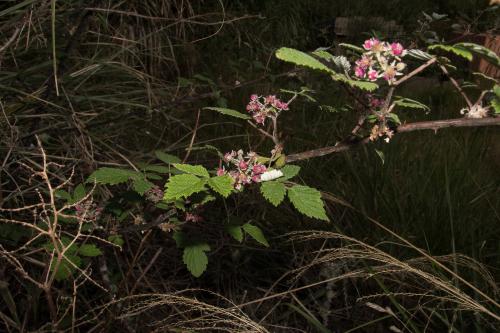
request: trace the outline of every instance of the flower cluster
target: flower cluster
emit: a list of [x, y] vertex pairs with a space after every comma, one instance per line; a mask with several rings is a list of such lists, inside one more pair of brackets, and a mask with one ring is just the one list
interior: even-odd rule
[[372, 141], [376, 140], [380, 137], [384, 137], [385, 135], [384, 141], [388, 143], [393, 136], [394, 135], [394, 131], [393, 131], [386, 125], [382, 123], [382, 124], [378, 125], [374, 125], [371, 131], [369, 139]]
[[155, 204], [161, 201], [163, 201], [162, 200], [164, 196], [164, 192], [157, 186], [155, 186], [145, 192], [145, 198]]
[[193, 223], [202, 222], [204, 221], [204, 219], [201, 215], [194, 213], [187, 212], [185, 216], [185, 222], [195, 222]]
[[238, 151], [232, 151], [224, 155], [224, 161], [229, 171], [224, 167], [220, 167], [217, 171], [217, 175], [221, 176], [227, 174], [232, 178], [235, 189], [240, 190], [246, 185], [253, 182], [256, 183], [261, 181], [261, 175], [267, 171], [266, 166], [258, 162], [256, 152], [248, 152], [245, 156], [244, 151], [240, 150]]
[[487, 117], [488, 115], [488, 110], [480, 105], [481, 104], [476, 104], [469, 108], [465, 108], [460, 111], [461, 114], [465, 115], [466, 118], [478, 119]]
[[382, 107], [385, 103], [385, 99], [381, 98], [374, 97], [373, 95], [369, 94], [366, 95], [366, 96], [368, 100], [368, 104], [371, 109], [378, 109]]
[[98, 205], [90, 200], [86, 200], [75, 205], [75, 210], [77, 218], [88, 222], [94, 222], [98, 220], [102, 214], [103, 208], [98, 206]]
[[283, 102], [274, 95], [270, 95], [266, 97], [254, 94], [250, 96], [250, 101], [246, 107], [246, 109], [252, 116], [256, 123], [263, 125], [266, 118], [270, 118], [277, 115], [280, 111], [284, 110], [288, 110], [288, 104], [285, 102]]
[[394, 83], [396, 76], [402, 75], [401, 71], [405, 69], [406, 65], [400, 59], [406, 55], [406, 51], [400, 43], [391, 43], [383, 42], [375, 38], [370, 39], [365, 41], [363, 46], [366, 51], [355, 63], [354, 72], [355, 76], [361, 79], [367, 79], [370, 81], [376, 81], [380, 78], [385, 79], [390, 84]]

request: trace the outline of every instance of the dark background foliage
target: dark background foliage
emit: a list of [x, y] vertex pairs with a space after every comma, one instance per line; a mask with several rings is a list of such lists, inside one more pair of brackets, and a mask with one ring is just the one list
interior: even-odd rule
[[[35, 135], [39, 137], [50, 161], [63, 165], [49, 173], [59, 182], [75, 170], [70, 189], [83, 182], [93, 170], [103, 166], [126, 167], [140, 163], [154, 163], [156, 149], [184, 158], [194, 130], [198, 111], [205, 106], [226, 106], [242, 111], [251, 93], [268, 94], [306, 86], [314, 91], [315, 103], [300, 98], [281, 121], [288, 153], [335, 144], [349, 132], [356, 116], [347, 111], [327, 112], [324, 106], [339, 109], [350, 100], [327, 77], [297, 70], [273, 57], [275, 50], [283, 46], [309, 51], [321, 47], [333, 47], [340, 42], [359, 43], [374, 33], [409, 45], [425, 47], [424, 13], [448, 14], [448, 18], [428, 26], [446, 41], [466, 33], [475, 36], [498, 28], [498, 11], [487, 10], [488, 1], [460, 0], [317, 1], [295, 0], [205, 1], [167, 0], [95, 1], [57, 0], [53, 12], [50, 1], [25, 0], [0, 2], [0, 40], [7, 42], [12, 35], [15, 41], [0, 52], [0, 91], [2, 110], [0, 121], [0, 208], [12, 208], [36, 203], [41, 185], [21, 163], [36, 166], [42, 162]], [[157, 214], [125, 185], [96, 188], [93, 196], [107, 211], [100, 223], [100, 236], [118, 232], [124, 239], [123, 251], [103, 245], [103, 256], [86, 261], [94, 279], [106, 287], [106, 292], [89, 282], [79, 288], [73, 318], [70, 311], [74, 285], [71, 279], [58, 282], [54, 287], [60, 319], [58, 330], [71, 330], [77, 318], [96, 317], [73, 329], [77, 331], [151, 331], [150, 323], [160, 331], [170, 332], [176, 318], [198, 320], [203, 311], [181, 315], [190, 304], [180, 300], [166, 305], [154, 298], [143, 302], [151, 305], [139, 316], [120, 317], [134, 300], [109, 305], [114, 300], [149, 293], [162, 294], [183, 291], [185, 295], [223, 308], [258, 300], [242, 308], [247, 316], [272, 332], [387, 332], [392, 325], [405, 332], [494, 332], [499, 323], [445, 300], [430, 302], [409, 295], [432, 290], [439, 294], [441, 287], [401, 274], [354, 278], [288, 293], [292, 289], [362, 268], [369, 272], [375, 265], [370, 259], [348, 258], [340, 263], [314, 266], [294, 279], [292, 271], [314, 261], [316, 249], [349, 246], [349, 240], [323, 238], [308, 242], [291, 241], [285, 234], [294, 231], [317, 230], [339, 233], [381, 248], [398, 260], [417, 259], [417, 254], [368, 220], [373, 218], [434, 257], [466, 255], [485, 266], [493, 276], [486, 276], [468, 261], [449, 260], [449, 267], [498, 301], [500, 214], [500, 148], [498, 128], [457, 129], [399, 135], [389, 144], [375, 143], [355, 151], [303, 161], [300, 180], [354, 206], [356, 210], [334, 202], [327, 202], [331, 223], [305, 219], [285, 203], [277, 208], [264, 202], [255, 189], [207, 205], [202, 213], [205, 221], [188, 226], [190, 234], [211, 243], [208, 271], [196, 280], [186, 270], [171, 234], [155, 229], [146, 232], [126, 231], [138, 217], [150, 222]], [[0, 258], [0, 331], [53, 331], [45, 295]], [[219, 159], [207, 145], [223, 150], [254, 147], [265, 153], [273, 147], [248, 125], [202, 110], [189, 163], [217, 167]], [[406, 88], [405, 94], [431, 106], [431, 114], [407, 112], [402, 121], [458, 117], [463, 103], [448, 83], [425, 74]], [[249, 238], [240, 244], [224, 233], [224, 225], [233, 221], [257, 223], [272, 245], [266, 249]], [[0, 223], [0, 246], [11, 251], [31, 237], [24, 228]], [[359, 22], [349, 36], [335, 35], [335, 21], [340, 17], [382, 17], [385, 23]], [[39, 278], [45, 274], [47, 255], [38, 251], [43, 243], [34, 243], [30, 260], [23, 262], [29, 274]], [[451, 278], [443, 277], [472, 298], [480, 299], [474, 291]], [[421, 269], [437, 276], [446, 276], [442, 270], [426, 261]], [[402, 29], [396, 37], [384, 30], [384, 25], [391, 20]], [[385, 297], [368, 298], [387, 312], [366, 306], [364, 296], [384, 293]], [[267, 302], [260, 298], [282, 291], [285, 295]], [[17, 218], [27, 220], [34, 216], [29, 210]], [[11, 214], [0, 212], [0, 217], [13, 218]], [[153, 323], [170, 317], [173, 322]], [[383, 162], [375, 148], [385, 156]]]

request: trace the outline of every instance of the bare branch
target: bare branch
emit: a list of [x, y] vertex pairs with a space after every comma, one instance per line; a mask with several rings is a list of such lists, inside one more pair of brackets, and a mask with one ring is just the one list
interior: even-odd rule
[[[500, 126], [500, 117], [488, 117], [490, 118], [475, 119], [461, 118], [418, 122], [405, 124], [398, 126], [395, 130], [396, 133], [401, 133], [422, 130], [432, 130], [436, 131], [440, 129], [452, 127], [471, 127], [494, 126]], [[370, 142], [369, 138], [365, 137], [357, 141], [341, 142], [334, 146], [330, 146], [294, 154], [289, 155], [285, 158], [288, 163], [327, 155], [341, 152], [356, 148]]]

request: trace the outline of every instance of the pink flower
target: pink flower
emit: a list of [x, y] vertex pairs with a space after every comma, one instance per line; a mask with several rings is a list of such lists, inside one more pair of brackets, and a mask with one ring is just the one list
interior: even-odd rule
[[256, 113], [258, 114], [254, 114], [253, 117], [256, 123], [260, 124], [264, 124], [265, 120], [265, 116], [261, 113]]
[[289, 108], [288, 109], [288, 104], [285, 102], [280, 102], [279, 107], [281, 110], [288, 110]]
[[255, 111], [261, 110], [260, 109], [261, 107], [257, 101], [252, 101], [246, 106], [246, 110], [250, 112]]
[[370, 105], [375, 108], [379, 107], [384, 104], [384, 100], [382, 99], [374, 98], [370, 100]]
[[368, 73], [368, 79], [371, 81], [376, 81], [378, 77], [378, 72], [374, 70], [369, 70]]
[[266, 104], [270, 104], [272, 105], [274, 104], [276, 100], [276, 96], [274, 95], [270, 95], [265, 98], [265, 102]]
[[403, 46], [399, 43], [392, 43], [391, 46], [391, 50], [393, 55], [396, 56], [401, 56], [403, 54], [404, 50]]
[[362, 67], [358, 66], [356, 66], [355, 69], [355, 75], [360, 78], [363, 78], [365, 75], [365, 71]]
[[188, 222], [199, 222], [203, 221], [203, 217], [199, 215], [190, 213], [188, 213], [190, 212], [186, 213], [185, 221]]
[[249, 184], [251, 181], [246, 174], [242, 173], [240, 173], [238, 177], [238, 181], [243, 184]]
[[260, 182], [260, 175], [253, 175], [255, 176], [251, 176], [253, 177], [251, 178], [253, 182], [257, 183]]
[[223, 176], [225, 174], [225, 170], [222, 168], [218, 168], [217, 171], [217, 176]]
[[356, 66], [357, 65], [362, 68], [365, 69], [372, 66], [373, 62], [374, 63], [371, 57], [365, 55], [364, 54], [360, 60], [359, 58], [356, 62]]
[[381, 42], [377, 39], [373, 38], [370, 39], [365, 41], [363, 45], [363, 46], [366, 50], [370, 50], [375, 46], [379, 45], [380, 43]]
[[257, 94], [252, 94], [250, 97], [251, 101], [257, 101], [259, 97]]
[[239, 168], [244, 171], [247, 170], [248, 166], [248, 164], [244, 161], [240, 161], [238, 165]]
[[260, 174], [265, 172], [266, 171], [266, 167], [264, 165], [260, 164], [255, 164], [252, 169], [253, 173], [256, 174]]
[[231, 152], [229, 152], [224, 155], [224, 160], [225, 162], [229, 162], [234, 158], [235, 154], [235, 152], [233, 151]]

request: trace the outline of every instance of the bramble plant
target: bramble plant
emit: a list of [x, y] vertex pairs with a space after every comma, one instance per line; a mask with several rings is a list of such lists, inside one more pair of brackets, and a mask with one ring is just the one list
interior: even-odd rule
[[[303, 96], [313, 101], [307, 89], [297, 92], [284, 91], [293, 95], [286, 103], [274, 95], [251, 95], [246, 108], [247, 114], [229, 108], [211, 107], [204, 108], [229, 116], [245, 120], [260, 133], [274, 142], [274, 148], [267, 157], [253, 151], [233, 150], [224, 154], [218, 152], [220, 161], [217, 170], [211, 171], [201, 165], [183, 164], [177, 157], [158, 151], [157, 156], [165, 165], [145, 165], [142, 171], [105, 168], [95, 171], [88, 179], [88, 183], [117, 184], [131, 180], [133, 189], [160, 208], [172, 212], [169, 220], [158, 225], [163, 231], [173, 231], [178, 246], [184, 249], [183, 261], [194, 276], [200, 276], [207, 267], [209, 244], [203, 241], [191, 242], [182, 230], [183, 223], [203, 221], [195, 210], [219, 196], [225, 198], [236, 192], [244, 192], [247, 187], [258, 186], [263, 197], [273, 205], [278, 206], [288, 197], [292, 205], [301, 213], [311, 218], [328, 221], [320, 190], [295, 183], [291, 180], [300, 172], [300, 167], [289, 163], [348, 149], [356, 145], [383, 139], [388, 142], [396, 133], [421, 129], [437, 129], [452, 126], [479, 126], [499, 124], [500, 102], [500, 88], [495, 79], [484, 76], [489, 88], [483, 91], [474, 104], [449, 72], [454, 69], [450, 59], [440, 54], [451, 53], [470, 61], [476, 54], [499, 66], [500, 60], [494, 53], [479, 45], [461, 42], [452, 46], [438, 44], [432, 45], [426, 51], [415, 49], [406, 50], [399, 42], [385, 42], [373, 37], [365, 41], [362, 48], [347, 44], [340, 44], [349, 51], [351, 61], [345, 56], [336, 56], [323, 49], [308, 53], [288, 48], [280, 48], [275, 55], [283, 61], [327, 73], [353, 96], [355, 109], [359, 116], [359, 120], [347, 139], [333, 146], [286, 156], [278, 127], [278, 121], [283, 113], [290, 110], [295, 99]], [[459, 112], [466, 117], [441, 121], [403, 124], [397, 113], [398, 109], [407, 108], [430, 112], [429, 107], [418, 101], [395, 95], [395, 89], [408, 80], [434, 65], [450, 79], [467, 104], [467, 108]], [[241, 243], [244, 231], [261, 244], [269, 246], [262, 232], [257, 226], [246, 223], [240, 226], [231, 225], [225, 230]], [[152, 182], [159, 179], [160, 174], [168, 174], [164, 192]], [[416, 67], [410, 70], [412, 60]]]
[[[381, 139], [388, 143], [398, 133], [420, 130], [455, 127], [500, 125], [500, 87], [496, 79], [481, 74], [486, 89], [475, 86], [481, 92], [474, 103], [450, 72], [454, 70], [451, 59], [444, 55], [451, 54], [470, 61], [477, 55], [500, 67], [500, 60], [497, 55], [480, 45], [465, 43], [451, 45], [433, 44], [425, 50], [407, 49], [399, 42], [387, 42], [371, 37], [360, 47], [348, 44], [341, 44], [347, 51], [345, 55], [332, 55], [326, 48], [307, 53], [289, 48], [281, 48], [276, 53], [276, 57], [286, 62], [325, 73], [347, 91], [354, 101], [349, 108], [358, 115], [358, 121], [345, 139], [332, 146], [286, 155], [286, 146], [278, 126], [283, 114], [293, 111], [293, 104], [299, 97], [315, 101], [307, 88], [297, 91], [281, 91], [292, 96], [286, 101], [274, 95], [251, 94], [245, 112], [219, 107], [205, 107], [206, 111], [214, 111], [246, 122], [264, 137], [272, 141], [274, 148], [268, 153], [262, 154], [252, 150], [247, 152], [237, 147], [225, 154], [210, 146], [218, 155], [219, 163], [210, 167], [189, 164], [177, 157], [161, 151], [156, 151], [157, 164], [145, 163], [131, 169], [105, 167], [98, 169], [88, 177], [86, 184], [80, 184], [71, 194], [63, 189], [64, 184], [54, 189], [48, 180], [47, 167], [35, 173], [45, 179], [51, 201], [39, 205], [46, 211], [44, 227], [30, 227], [51, 240], [43, 247], [51, 256], [49, 277], [45, 283], [36, 283], [48, 293], [54, 280], [66, 279], [76, 272], [85, 273], [81, 268], [86, 258], [102, 255], [99, 244], [107, 243], [119, 247], [124, 243], [118, 228], [104, 238], [91, 235], [99, 229], [99, 221], [105, 214], [112, 214], [117, 221], [123, 221], [132, 212], [114, 207], [104, 207], [93, 201], [91, 185], [113, 185], [130, 183], [132, 190], [144, 198], [147, 203], [163, 213], [154, 221], [148, 223], [138, 216], [134, 218], [133, 230], [144, 231], [155, 227], [171, 233], [178, 247], [183, 249], [183, 260], [190, 272], [197, 277], [202, 275], [208, 264], [209, 243], [202, 239], [191, 239], [186, 226], [204, 222], [203, 209], [206, 204], [219, 198], [224, 200], [237, 193], [244, 194], [249, 188], [258, 188], [264, 199], [276, 207], [287, 199], [296, 210], [307, 217], [329, 222], [320, 190], [295, 182], [300, 169], [294, 162], [343, 151]], [[466, 107], [456, 112], [464, 116], [451, 119], [406, 123], [400, 119], [400, 109], [412, 109], [430, 112], [430, 108], [421, 102], [396, 95], [396, 89], [413, 77], [430, 68], [435, 68], [449, 79], [464, 100]], [[241, 243], [245, 234], [264, 246], [270, 245], [260, 227], [250, 223], [237, 224], [227, 222], [226, 233]], [[64, 237], [57, 234], [56, 228], [69, 228]], [[65, 201], [60, 208], [56, 206], [56, 199]], [[69, 226], [76, 226], [77, 233], [70, 232]]]

